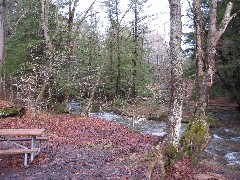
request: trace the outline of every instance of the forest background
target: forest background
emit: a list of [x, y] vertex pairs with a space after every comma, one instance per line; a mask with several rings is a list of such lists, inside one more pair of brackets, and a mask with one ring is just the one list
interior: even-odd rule
[[[155, 91], [164, 90], [157, 95], [163, 98], [167, 96], [170, 74], [169, 47], [166, 41], [169, 37], [168, 25], [161, 25], [169, 21], [169, 16], [160, 23], [160, 28], [164, 28], [166, 32], [162, 30], [157, 32], [152, 30], [155, 24], [162, 21], [158, 14], [146, 12], [148, 5], [147, 1], [136, 2], [130, 1], [122, 6], [122, 2], [107, 1], [90, 4], [86, 9], [79, 12], [79, 4], [59, 1], [50, 3], [48, 11], [45, 28], [42, 22], [45, 21], [42, 12], [41, 2], [14, 1], [6, 4], [4, 10], [5, 57], [1, 67], [1, 96], [10, 91], [9, 97], [21, 100], [31, 105], [40, 103], [47, 105], [54, 103], [72, 100], [79, 101], [90, 97], [90, 92], [95, 88], [95, 98], [112, 100], [117, 97], [132, 98], [143, 96], [148, 96], [153, 94], [152, 86], [156, 87]], [[239, 76], [238, 44], [239, 37], [238, 16], [230, 24], [218, 45], [217, 62], [218, 69], [213, 94], [218, 96], [227, 94], [238, 102]], [[194, 74], [193, 48], [194, 44], [193, 32], [186, 31], [184, 40], [186, 56], [184, 61], [186, 65], [185, 71], [186, 77]], [[189, 11], [182, 17], [188, 17], [188, 25], [186, 20], [184, 26], [193, 27], [193, 17]], [[219, 20], [222, 15], [227, 2], [219, 2]], [[239, 2], [235, 1], [233, 13], [238, 9]], [[105, 14], [105, 23], [109, 24], [102, 28], [103, 14]], [[160, 6], [166, 8], [164, 15], [168, 12], [168, 7]], [[47, 43], [52, 46], [50, 52]], [[43, 32], [46, 27], [47, 36]], [[209, 11], [207, 5], [204, 11]], [[184, 1], [184, 6], [189, 3]], [[161, 36], [165, 32], [165, 37]]]

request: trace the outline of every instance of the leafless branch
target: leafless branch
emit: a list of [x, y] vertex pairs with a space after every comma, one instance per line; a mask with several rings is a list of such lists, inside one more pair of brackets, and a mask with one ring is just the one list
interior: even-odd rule
[[85, 19], [86, 19], [87, 15], [92, 8], [93, 6], [96, 2], [96, 0], [94, 0], [87, 10], [85, 12], [83, 16], [79, 22], [79, 26], [81, 26], [81, 25]]
[[227, 5], [224, 15], [224, 16], [219, 26], [219, 30], [218, 28], [216, 35], [217, 40], [216, 42], [218, 41], [221, 36], [225, 31], [230, 21], [240, 13], [240, 10], [235, 13], [232, 16], [231, 13], [233, 7], [233, 3], [229, 2]]
[[127, 10], [126, 10], [124, 14], [121, 18], [120, 23], [120, 25], [122, 21], [126, 15], [130, 10], [132, 7], [134, 3], [133, 1], [129, 6]]

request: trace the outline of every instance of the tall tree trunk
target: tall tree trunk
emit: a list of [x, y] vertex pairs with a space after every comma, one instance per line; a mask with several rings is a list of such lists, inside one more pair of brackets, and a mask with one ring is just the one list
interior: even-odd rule
[[132, 77], [133, 75], [132, 89], [132, 93], [131, 95], [134, 99], [136, 96], [136, 79], [137, 73], [136, 69], [138, 56], [138, 15], [137, 4], [137, 0], [135, 0], [134, 3], [134, 18], [135, 16], [134, 23], [134, 38], [133, 36], [134, 42], [134, 50], [133, 52], [134, 56], [132, 60], [133, 64], [133, 72]]
[[195, 106], [194, 119], [191, 121], [183, 134], [181, 141], [182, 143], [182, 148], [183, 154], [191, 157], [193, 164], [196, 164], [203, 150], [209, 142], [210, 138], [208, 131], [208, 124], [206, 115], [206, 111], [208, 100], [207, 96], [208, 94], [208, 87], [206, 84], [206, 74], [205, 70], [206, 68], [206, 64], [205, 55], [203, 49], [203, 31], [202, 22], [203, 24], [202, 17], [201, 4], [199, 0], [194, 0], [193, 3], [194, 16], [195, 34], [195, 48], [196, 70], [196, 101]]
[[60, 31], [59, 30], [59, 0], [56, 0], [56, 7], [55, 16], [56, 28], [56, 32]]
[[[114, 89], [113, 87], [115, 83], [114, 74], [115, 74], [114, 70], [113, 66], [114, 68], [114, 57], [113, 59], [114, 55], [114, 38], [113, 40], [115, 29], [114, 31], [113, 22], [113, 13], [111, 9], [108, 9], [108, 13], [110, 24], [111, 22], [110, 32], [110, 36], [108, 44], [109, 48], [108, 46], [109, 52], [109, 61], [110, 65], [109, 65], [110, 70], [109, 68], [110, 75], [109, 73], [110, 79], [110, 88], [113, 89]], [[105, 95], [107, 95], [107, 99], [111, 100], [114, 96], [116, 94], [116, 90], [114, 91], [110, 91], [110, 92]]]
[[0, 4], [0, 67], [1, 69], [1, 65], [3, 61], [4, 57], [4, 0], [2, 4]]
[[49, 32], [48, 25], [48, 21], [49, 5], [50, 1], [48, 0], [43, 0], [41, 1], [42, 9], [42, 13], [41, 17], [42, 21], [42, 27], [46, 44], [46, 56], [47, 60], [45, 74], [45, 78], [43, 82], [43, 84], [37, 97], [36, 101], [37, 105], [42, 99], [46, 90], [49, 78], [51, 71], [52, 66], [51, 68], [52, 59], [51, 61], [53, 54], [53, 47], [52, 42], [49, 35], [48, 30]]
[[117, 51], [117, 71], [116, 88], [116, 96], [120, 96], [122, 95], [121, 92], [121, 65], [120, 48], [120, 24], [119, 19], [118, 4], [118, 0], [115, 0], [115, 4], [116, 16], [116, 29], [117, 27], [116, 31]]
[[4, 52], [4, 0], [1, 5], [0, 3], [0, 91], [2, 91], [1, 94], [5, 94], [5, 91], [3, 86], [5, 85], [3, 84], [2, 83], [4, 79], [3, 72], [2, 70], [3, 68]]
[[96, 90], [100, 82], [102, 75], [103, 70], [105, 66], [106, 61], [105, 59], [105, 62], [103, 62], [100, 68], [97, 78], [91, 91], [90, 97], [86, 107], [82, 113], [80, 114], [86, 117], [89, 117], [90, 112], [92, 108], [92, 104]]
[[185, 131], [183, 135], [182, 140], [183, 152], [192, 158], [194, 165], [199, 159], [201, 154], [208, 144], [210, 140], [209, 130], [209, 126], [206, 113], [209, 99], [209, 96], [213, 81], [213, 76], [215, 72], [215, 67], [216, 47], [220, 37], [222, 35], [231, 19], [236, 16], [236, 14], [230, 15], [233, 3], [229, 2], [228, 4], [223, 18], [218, 30], [217, 30], [216, 26], [217, 6], [217, 0], [210, 0], [210, 16], [209, 31], [207, 43], [207, 49], [204, 55], [203, 46], [203, 40], [202, 27], [203, 19], [202, 21], [201, 0], [194, 0], [193, 3], [194, 14], [195, 30], [195, 40], [196, 68], [196, 103], [195, 108], [194, 119], [190, 123], [188, 127]]
[[[113, 50], [114, 44], [114, 43], [111, 37], [110, 42], [109, 52], [110, 50], [109, 54], [110, 53], [109, 59], [110, 65], [110, 71], [109, 69], [110, 75], [110, 87], [113, 87], [114, 85], [114, 75], [113, 60], [113, 56], [114, 48]], [[114, 90], [112, 93], [112, 90], [108, 96], [109, 100], [113, 100], [112, 99], [114, 96], [114, 92], [115, 94]]]
[[171, 68], [171, 95], [169, 111], [168, 119], [167, 124], [167, 137], [170, 143], [175, 147], [177, 147], [179, 143], [180, 137], [180, 129], [182, 117], [183, 94], [183, 82], [182, 78], [183, 72], [183, 53], [181, 47], [182, 26], [181, 19], [181, 0], [169, 0], [170, 8], [170, 46]]
[[72, 1], [70, 0], [69, 3], [69, 10], [68, 27], [68, 39], [67, 46], [68, 44], [67, 51], [66, 67], [65, 71], [66, 75], [65, 73], [65, 98], [64, 100], [66, 104], [67, 104], [69, 100], [69, 96], [70, 80], [70, 69], [71, 59], [73, 55], [73, 47], [74, 49], [73, 42], [72, 32], [73, 28], [73, 21], [76, 7], [79, 0], [75, 0], [72, 8]]
[[194, 8], [195, 30], [195, 37], [196, 65], [197, 69], [196, 73], [196, 77], [197, 83], [196, 85], [197, 95], [195, 111], [195, 117], [201, 117], [206, 118], [206, 110], [209, 98], [209, 94], [213, 83], [213, 77], [215, 73], [216, 49], [217, 44], [221, 36], [224, 32], [232, 18], [236, 16], [237, 14], [230, 15], [232, 9], [233, 3], [229, 2], [225, 11], [225, 13], [221, 23], [218, 30], [216, 27], [217, 7], [217, 0], [211, 0], [210, 9], [210, 21], [208, 38], [207, 43], [207, 50], [205, 56], [203, 50], [203, 43], [202, 41], [204, 37], [201, 32], [202, 32], [202, 20], [201, 16], [202, 16], [200, 1], [198, 0], [194, 0], [194, 5], [193, 3]]
[[[200, 115], [205, 117], [205, 111], [207, 104], [205, 96], [207, 94], [205, 85], [204, 87], [205, 75], [204, 70], [206, 66], [205, 65], [204, 53], [203, 48], [203, 44], [202, 39], [203, 41], [203, 36], [202, 31], [203, 33], [202, 21], [202, 17], [201, 6], [199, 1], [194, 1], [193, 3], [194, 13], [195, 19], [194, 17], [195, 31], [195, 50], [196, 58], [195, 56], [196, 62], [196, 90], [198, 90], [198, 92], [196, 95], [195, 116], [200, 116]], [[198, 107], [202, 107], [203, 108], [198, 108]]]

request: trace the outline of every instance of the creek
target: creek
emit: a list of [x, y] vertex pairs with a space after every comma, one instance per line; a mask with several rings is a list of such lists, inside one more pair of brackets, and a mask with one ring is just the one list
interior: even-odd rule
[[[240, 119], [240, 115], [237, 110], [232, 108], [232, 109], [212, 111], [212, 115], [221, 122], [224, 124], [219, 127], [210, 129], [210, 133], [212, 137], [211, 141], [205, 150], [209, 153], [223, 157], [228, 163], [240, 168]], [[112, 112], [106, 112], [102, 111], [98, 108], [93, 108], [93, 110], [90, 114], [91, 117], [101, 118], [102, 119], [113, 122], [120, 125], [128, 127], [139, 133], [156, 135], [157, 136], [162, 136], [166, 134], [165, 132], [166, 124], [165, 122], [158, 121], [148, 120], [144, 118], [136, 119], [123, 116], [117, 114]], [[72, 113], [78, 113], [82, 110], [79, 103], [70, 103], [69, 106], [71, 107]], [[182, 124], [180, 132], [182, 134], [187, 124], [183, 123]]]

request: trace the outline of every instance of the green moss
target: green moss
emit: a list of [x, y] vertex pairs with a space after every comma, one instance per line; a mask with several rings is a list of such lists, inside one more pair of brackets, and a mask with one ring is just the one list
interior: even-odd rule
[[182, 149], [181, 150], [180, 157], [188, 156], [191, 158], [193, 166], [194, 165], [195, 165], [200, 157], [201, 154], [205, 148], [209, 141], [208, 127], [206, 126], [205, 125], [204, 119], [198, 120], [194, 119], [193, 118], [184, 132], [182, 136], [180, 141]]
[[10, 117], [15, 116], [19, 114], [19, 110], [15, 107], [11, 107], [9, 108], [1, 108], [0, 111], [0, 117]]
[[177, 153], [177, 148], [172, 145], [173, 144], [168, 144], [166, 147], [165, 152], [164, 150], [164, 155], [165, 155], [170, 158], [173, 159], [176, 157]]
[[187, 145], [188, 147], [195, 146], [201, 144], [202, 140], [203, 142], [204, 136], [204, 128], [202, 124], [203, 123], [200, 123], [192, 122], [186, 130], [184, 131], [183, 136], [182, 138], [188, 143], [184, 145]]

